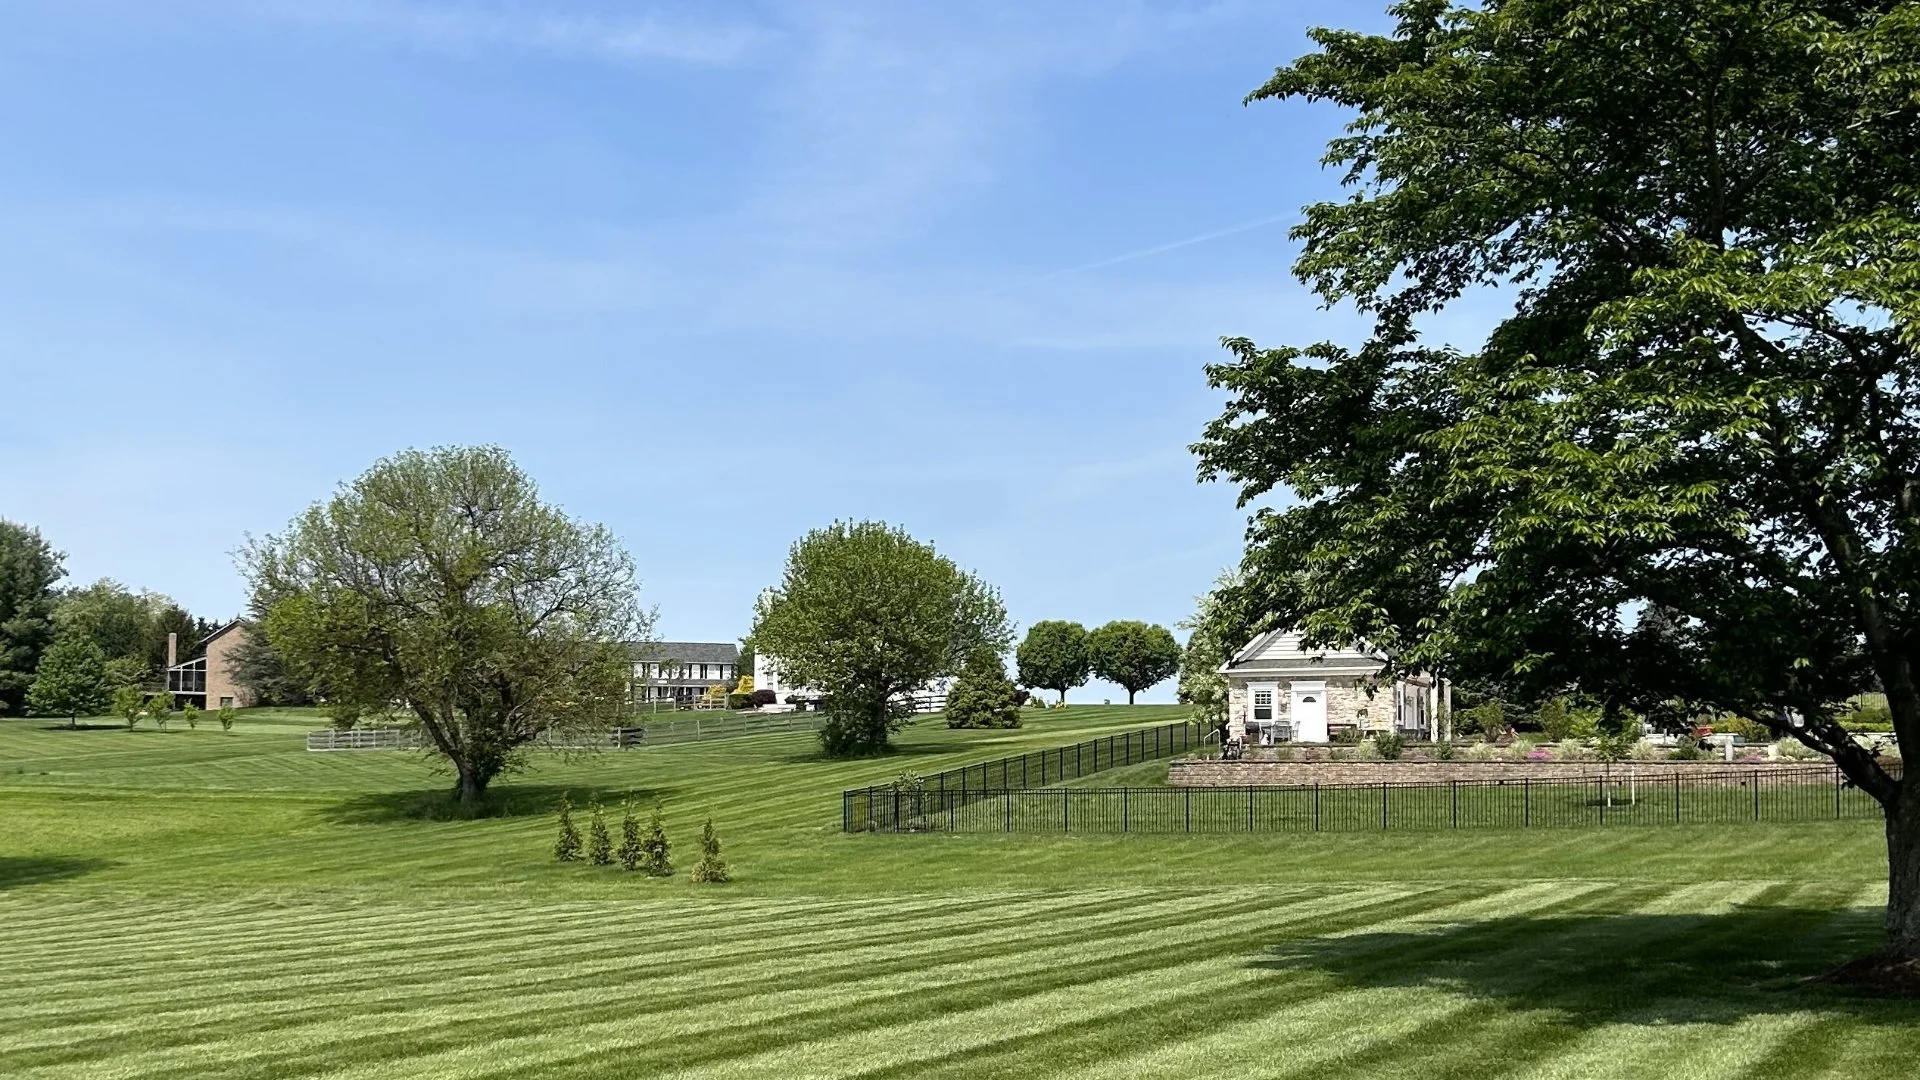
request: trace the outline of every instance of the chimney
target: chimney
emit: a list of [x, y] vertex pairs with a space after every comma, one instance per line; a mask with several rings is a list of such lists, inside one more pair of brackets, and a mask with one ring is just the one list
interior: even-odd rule
[[167, 639], [166, 663], [168, 668], [175, 667], [177, 663], [178, 641], [178, 632], [169, 632]]

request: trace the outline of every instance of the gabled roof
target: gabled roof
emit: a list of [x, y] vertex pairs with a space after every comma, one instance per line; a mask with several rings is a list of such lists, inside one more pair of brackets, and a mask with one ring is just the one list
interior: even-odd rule
[[1303, 648], [1301, 633], [1283, 629], [1268, 632], [1254, 639], [1221, 668], [1222, 673], [1313, 671], [1317, 672], [1368, 673], [1379, 670], [1388, 659], [1362, 642], [1359, 647], [1343, 649]]
[[732, 643], [684, 642], [629, 642], [630, 653], [636, 661], [721, 664], [737, 664], [740, 658], [739, 646]]

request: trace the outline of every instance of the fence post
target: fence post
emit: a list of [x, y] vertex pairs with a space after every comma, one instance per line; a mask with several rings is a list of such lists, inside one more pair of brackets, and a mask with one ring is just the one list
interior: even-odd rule
[[1005, 794], [1006, 799], [1005, 814], [1005, 826], [1006, 832], [1011, 833], [1013, 829], [1012, 816], [1013, 818], [1013, 792], [1008, 790]]
[[1458, 794], [1459, 788], [1457, 779], [1450, 781], [1451, 795], [1452, 827], [1457, 830], [1459, 826], [1458, 819]]
[[893, 795], [894, 810], [893, 817], [893, 831], [900, 831], [901, 797], [901, 793], [897, 788]]
[[853, 797], [851, 792], [843, 793], [843, 832], [852, 832], [852, 805]]
[[1760, 795], [1759, 791], [1760, 781], [1760, 774], [1758, 770], [1754, 770], [1751, 777], [1753, 816], [1753, 820], [1760, 821]]
[[1530, 827], [1530, 788], [1531, 780], [1527, 777], [1523, 777], [1523, 827]]
[[1313, 787], [1313, 824], [1315, 833], [1321, 830], [1321, 809], [1320, 786], [1317, 780]]
[[1063, 834], [1070, 831], [1070, 820], [1069, 816], [1070, 812], [1069, 795], [1071, 789], [1062, 788], [1063, 822]]
[[1382, 801], [1381, 810], [1382, 830], [1385, 831], [1389, 828], [1388, 807], [1388, 796], [1389, 788], [1387, 782], [1382, 782], [1381, 787]]
[[1191, 834], [1191, 804], [1192, 788], [1188, 787], [1184, 789], [1185, 793], [1185, 825], [1184, 832]]
[[1596, 778], [1596, 783], [1599, 794], [1597, 801], [1599, 810], [1599, 823], [1604, 827], [1606, 820], [1607, 798], [1605, 776]]
[[1834, 810], [1836, 819], [1841, 818], [1841, 799], [1842, 789], [1841, 772], [1836, 765], [1833, 769], [1834, 777]]
[[1122, 795], [1123, 825], [1123, 833], [1130, 831], [1129, 802], [1129, 789], [1124, 787], [1121, 790]]
[[1254, 830], [1253, 822], [1254, 820], [1254, 794], [1256, 789], [1250, 785], [1247, 789], [1248, 793], [1247, 806], [1247, 831], [1251, 834]]
[[1677, 773], [1673, 776], [1673, 799], [1674, 821], [1677, 825], [1681, 820], [1681, 775]]

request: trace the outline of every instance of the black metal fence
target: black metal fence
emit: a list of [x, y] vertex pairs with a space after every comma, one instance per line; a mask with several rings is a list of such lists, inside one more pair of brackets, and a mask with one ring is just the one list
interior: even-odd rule
[[1880, 818], [1878, 802], [1847, 783], [1836, 767], [1729, 770], [1709, 775], [1639, 775], [1541, 780], [1478, 780], [1288, 787], [1078, 788], [859, 789], [843, 794], [843, 823], [847, 831], [1055, 833], [1264, 833], [1551, 828]]
[[904, 820], [894, 808], [900, 804], [897, 796], [937, 802], [949, 816], [976, 801], [1000, 798], [1010, 792], [1041, 788], [1114, 768], [1183, 755], [1200, 747], [1202, 730], [1187, 721], [1099, 738], [1067, 746], [1031, 752], [946, 771], [919, 779], [912, 786], [886, 785], [843, 791], [843, 828], [848, 831], [867, 831], [878, 828], [896, 831], [914, 831], [919, 827], [894, 824]]

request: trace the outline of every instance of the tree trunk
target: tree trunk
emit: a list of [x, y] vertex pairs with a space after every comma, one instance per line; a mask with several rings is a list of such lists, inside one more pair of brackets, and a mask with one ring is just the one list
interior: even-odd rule
[[1128, 705], [1131, 706], [1135, 704], [1135, 697], [1136, 691], [1129, 689]]
[[1887, 952], [1890, 956], [1911, 960], [1920, 959], [1920, 798], [1915, 798], [1907, 778], [1902, 777], [1900, 797], [1886, 812], [1886, 826], [1889, 868], [1889, 897], [1886, 915]]
[[456, 762], [458, 777], [455, 792], [459, 802], [464, 805], [471, 806], [481, 801], [485, 794], [486, 782], [474, 770], [462, 763]]
[[1066, 696], [1066, 688], [1061, 688], [1059, 692], [1060, 695], [1059, 700], [1060, 704], [1064, 705]]

